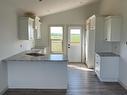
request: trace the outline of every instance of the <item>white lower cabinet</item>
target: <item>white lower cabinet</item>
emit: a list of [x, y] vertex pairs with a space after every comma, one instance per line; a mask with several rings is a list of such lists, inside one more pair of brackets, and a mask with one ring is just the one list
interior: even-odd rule
[[118, 70], [119, 66], [119, 56], [101, 56], [98, 54], [96, 54], [95, 57], [95, 72], [100, 80], [100, 81], [105, 82], [117, 82], [118, 81], [118, 77], [119, 73], [118, 75], [119, 70], [118, 72], [119, 68]]
[[11, 89], [67, 89], [67, 61], [36, 61], [8, 61], [8, 88]]
[[0, 62], [0, 95], [1, 95], [6, 91], [8, 87], [7, 76], [7, 64], [2, 62]]

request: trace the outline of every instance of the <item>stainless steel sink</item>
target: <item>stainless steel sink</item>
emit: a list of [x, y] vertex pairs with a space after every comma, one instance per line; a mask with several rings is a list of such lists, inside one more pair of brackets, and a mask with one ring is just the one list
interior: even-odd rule
[[46, 54], [36, 53], [26, 53], [26, 55], [35, 56], [44, 56]]

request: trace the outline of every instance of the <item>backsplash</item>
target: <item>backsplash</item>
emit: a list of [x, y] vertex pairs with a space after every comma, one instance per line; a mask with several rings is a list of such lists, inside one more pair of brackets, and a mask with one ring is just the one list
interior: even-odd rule
[[112, 52], [116, 54], [120, 54], [120, 42], [113, 42], [112, 45]]

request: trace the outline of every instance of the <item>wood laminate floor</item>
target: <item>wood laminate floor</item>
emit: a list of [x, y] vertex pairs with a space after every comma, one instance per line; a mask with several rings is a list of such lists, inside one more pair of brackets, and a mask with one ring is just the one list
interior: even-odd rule
[[106, 83], [100, 82], [92, 69], [87, 69], [87, 68], [84, 64], [80, 64], [72, 63], [68, 65], [68, 88], [67, 93], [63, 93], [61, 90], [61, 92], [57, 91], [30, 91], [32, 92], [28, 91], [29, 92], [25, 91], [19, 91], [11, 90], [4, 94], [7, 95], [127, 95], [127, 91], [121, 86], [120, 87], [119, 83]]

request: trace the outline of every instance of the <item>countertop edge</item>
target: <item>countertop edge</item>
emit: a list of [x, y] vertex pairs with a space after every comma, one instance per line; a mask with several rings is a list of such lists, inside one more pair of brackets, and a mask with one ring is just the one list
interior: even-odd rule
[[97, 52], [95, 53], [102, 57], [119, 57], [121, 56], [112, 52]]
[[5, 59], [1, 60], [2, 62], [15, 61], [32, 61], [30, 62], [34, 61], [33, 62], [37, 61], [50, 62], [67, 62], [68, 60], [67, 56], [63, 54], [45, 54], [45, 56], [39, 56], [35, 57], [35, 56], [26, 55], [27, 51], [25, 51], [20, 53], [19, 53], [15, 55], [9, 57]]

